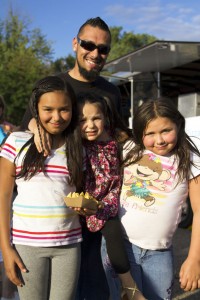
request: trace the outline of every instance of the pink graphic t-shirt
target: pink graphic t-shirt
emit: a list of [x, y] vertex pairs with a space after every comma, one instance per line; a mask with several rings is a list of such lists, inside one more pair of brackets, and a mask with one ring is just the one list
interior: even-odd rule
[[[176, 173], [177, 167], [177, 161], [174, 155], [164, 156], [160, 156], [146, 150], [140, 161], [125, 168], [124, 172], [124, 176], [120, 200], [119, 215], [127, 236], [130, 242], [142, 248], [154, 250], [167, 248], [171, 245], [173, 236], [181, 217], [182, 206], [188, 195], [188, 182], [186, 179], [179, 184]], [[198, 167], [191, 166], [191, 170], [194, 176], [198, 176], [200, 173], [200, 162], [196, 156], [191, 153], [192, 160], [195, 161]]]

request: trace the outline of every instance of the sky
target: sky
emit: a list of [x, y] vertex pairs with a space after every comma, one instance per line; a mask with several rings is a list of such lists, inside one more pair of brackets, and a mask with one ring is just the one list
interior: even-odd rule
[[72, 40], [76, 35], [80, 26], [89, 18], [99, 16], [107, 23], [109, 27], [122, 26], [122, 32], [131, 32], [137, 34], [145, 33], [156, 37], [160, 40], [175, 41], [200, 41], [200, 4], [199, 0], [123, 0], [78, 0], [74, 1], [60, 0], [0, 0], [0, 21], [4, 20], [8, 16], [8, 12], [10, 8], [22, 18], [26, 18], [30, 20], [30, 24], [29, 28], [40, 28], [41, 32], [51, 44], [54, 52], [53, 59], [64, 57], [73, 54], [72, 45]]

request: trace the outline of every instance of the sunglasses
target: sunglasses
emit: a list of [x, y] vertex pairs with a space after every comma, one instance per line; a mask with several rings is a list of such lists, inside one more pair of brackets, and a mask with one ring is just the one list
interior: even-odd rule
[[93, 50], [98, 49], [98, 53], [103, 55], [107, 55], [110, 51], [110, 46], [104, 45], [98, 45], [98, 46], [93, 43], [94, 42], [82, 40], [78, 37], [77, 36], [77, 40], [80, 46], [84, 49], [88, 51], [95, 51]]

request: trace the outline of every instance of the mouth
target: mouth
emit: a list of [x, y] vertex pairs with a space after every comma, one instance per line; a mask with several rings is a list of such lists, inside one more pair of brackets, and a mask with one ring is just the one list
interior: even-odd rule
[[158, 147], [157, 145], [156, 149], [161, 150], [165, 149], [167, 145], [164, 145], [160, 146]]
[[84, 134], [91, 136], [96, 135], [97, 134], [95, 130], [94, 132], [87, 132]]
[[102, 61], [97, 60], [99, 61], [95, 61], [88, 59], [86, 59], [87, 63], [92, 67], [101, 67], [102, 63]]
[[50, 123], [51, 126], [56, 127], [60, 127], [61, 125], [61, 123]]
[[150, 176], [143, 173], [138, 170], [137, 171], [137, 175], [140, 177], [147, 177]]

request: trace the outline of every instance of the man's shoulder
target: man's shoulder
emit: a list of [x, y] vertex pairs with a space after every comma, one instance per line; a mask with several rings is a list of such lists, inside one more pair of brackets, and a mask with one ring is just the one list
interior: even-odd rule
[[106, 91], [104, 92], [110, 94], [114, 94], [115, 96], [120, 97], [120, 92], [118, 87], [112, 83], [108, 81], [108, 80], [101, 76], [98, 76], [97, 80], [96, 78], [96, 88], [99, 89]]
[[98, 76], [96, 82], [103, 85], [109, 86], [109, 87], [114, 89], [117, 90], [118, 89], [117, 86], [110, 82], [102, 76]]

